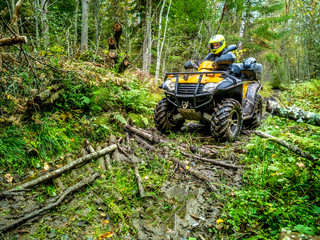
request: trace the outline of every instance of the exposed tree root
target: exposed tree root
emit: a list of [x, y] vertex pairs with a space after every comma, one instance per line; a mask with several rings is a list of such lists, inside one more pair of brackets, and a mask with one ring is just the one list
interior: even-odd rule
[[320, 165], [318, 164], [320, 163], [315, 162], [319, 160], [308, 153], [289, 143], [285, 141], [280, 139], [273, 136], [260, 131], [254, 130], [255, 131], [251, 131], [260, 137], [265, 138], [287, 148], [288, 149], [293, 152], [296, 153], [302, 157], [303, 157], [314, 162], [314, 164]]
[[38, 210], [32, 212], [32, 213], [28, 214], [21, 218], [5, 226], [0, 228], [0, 233], [4, 233], [22, 224], [28, 220], [38, 216], [59, 205], [70, 193], [74, 192], [87, 185], [91, 183], [101, 175], [98, 173], [93, 173], [90, 177], [70, 187], [57, 197], [54, 199], [57, 199], [50, 204], [49, 204], [45, 207]]

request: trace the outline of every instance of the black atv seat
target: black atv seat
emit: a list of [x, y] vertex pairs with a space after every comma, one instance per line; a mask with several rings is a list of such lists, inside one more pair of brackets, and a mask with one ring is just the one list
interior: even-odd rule
[[243, 80], [261, 80], [262, 68], [262, 64], [258, 63], [253, 63], [249, 65], [246, 65], [246, 67], [243, 66], [246, 64], [242, 63], [233, 63], [231, 67], [231, 71], [234, 75], [234, 76], [242, 79]]

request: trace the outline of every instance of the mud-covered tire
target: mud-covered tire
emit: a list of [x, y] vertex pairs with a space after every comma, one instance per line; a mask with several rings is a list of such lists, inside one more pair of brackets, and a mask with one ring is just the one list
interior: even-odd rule
[[176, 131], [180, 130], [184, 123], [184, 120], [178, 121], [177, 122], [173, 121], [172, 116], [175, 110], [174, 106], [170, 105], [167, 99], [168, 98], [163, 98], [162, 101], [161, 99], [155, 109], [153, 117], [154, 117], [154, 122], [156, 127], [159, 131], [163, 133], [167, 133], [170, 131]]
[[263, 109], [262, 99], [260, 95], [257, 95], [255, 101], [254, 105], [253, 116], [250, 118], [244, 121], [243, 124], [246, 129], [253, 129], [258, 127], [259, 125], [260, 127], [262, 116], [262, 107]]
[[242, 123], [242, 108], [240, 103], [234, 99], [228, 98], [223, 100], [214, 108], [214, 112], [212, 116], [210, 128], [212, 133], [213, 137], [218, 138], [224, 140], [234, 140], [238, 135], [241, 129]]

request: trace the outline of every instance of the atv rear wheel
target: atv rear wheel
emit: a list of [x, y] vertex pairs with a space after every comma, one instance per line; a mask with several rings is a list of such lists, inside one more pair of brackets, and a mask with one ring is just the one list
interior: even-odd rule
[[239, 133], [242, 125], [242, 111], [241, 104], [237, 100], [230, 98], [225, 99], [214, 108], [214, 112], [212, 116], [211, 125], [210, 127], [212, 135], [217, 138], [231, 140], [235, 139]]
[[167, 133], [169, 131], [176, 131], [180, 130], [184, 123], [184, 120], [176, 121], [173, 120], [173, 114], [176, 110], [176, 108], [175, 107], [170, 105], [167, 99], [168, 98], [163, 98], [162, 101], [161, 99], [155, 109], [153, 117], [154, 117], [154, 122], [156, 127], [159, 131], [163, 133]]
[[251, 118], [246, 120], [243, 124], [245, 128], [249, 129], [253, 129], [258, 127], [261, 123], [262, 115], [262, 99], [260, 95], [257, 95], [255, 101], [254, 105], [253, 114]]

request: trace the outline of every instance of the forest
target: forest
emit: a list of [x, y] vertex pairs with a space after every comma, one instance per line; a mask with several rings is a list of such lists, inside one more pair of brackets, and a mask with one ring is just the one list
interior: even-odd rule
[[[0, 0], [0, 239], [107, 239], [174, 240], [245, 239], [320, 239], [320, 46], [320, 0], [312, 0], [112, 0]], [[219, 64], [219, 58], [205, 71], [205, 57], [213, 51], [211, 43], [214, 35], [223, 35], [225, 47], [222, 53], [235, 57], [231, 65]], [[219, 94], [219, 78], [224, 84], [229, 80], [241, 90], [228, 93], [226, 89]], [[189, 83], [193, 86], [193, 95], [179, 105], [178, 94], [189, 93], [190, 88], [181, 89]], [[209, 105], [196, 106], [198, 90], [203, 93], [199, 99], [210, 98]], [[251, 57], [257, 59], [245, 68], [246, 61]], [[206, 84], [214, 87], [211, 93], [205, 92]], [[185, 69], [188, 61], [192, 61], [193, 69]]]

